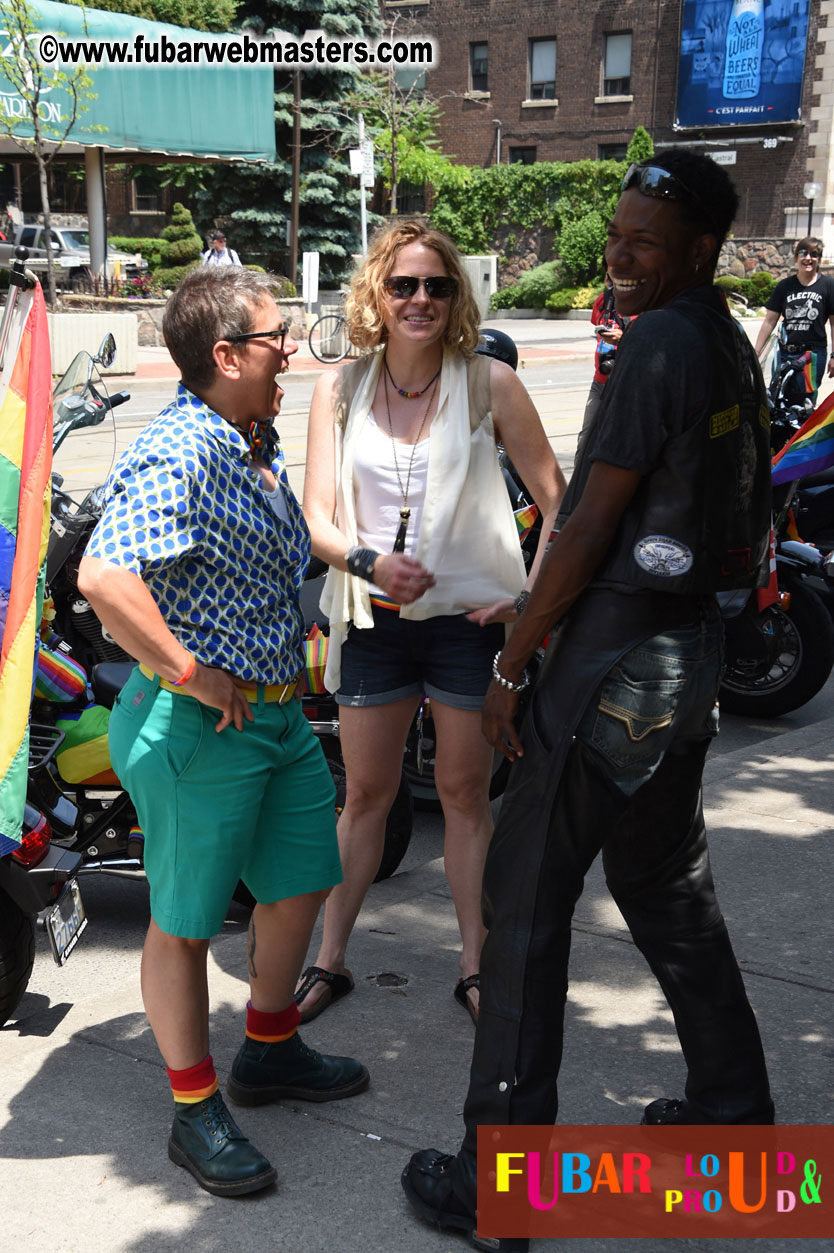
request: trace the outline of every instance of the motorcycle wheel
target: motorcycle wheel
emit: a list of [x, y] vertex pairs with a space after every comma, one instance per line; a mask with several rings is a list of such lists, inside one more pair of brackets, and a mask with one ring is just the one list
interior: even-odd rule
[[35, 959], [35, 938], [34, 919], [20, 909], [18, 905], [4, 893], [0, 892], [0, 1026], [4, 1025], [17, 1007], [27, 988]]
[[801, 707], [822, 689], [834, 665], [834, 627], [826, 607], [819, 596], [798, 578], [783, 581], [782, 590], [790, 593], [791, 601], [787, 612], [775, 606], [756, 616], [755, 628], [764, 636], [764, 656], [746, 657], [734, 652], [732, 644], [732, 622], [726, 624], [727, 646], [727, 662], [719, 693], [719, 704], [723, 711], [749, 716], [777, 717]]
[[[403, 762], [403, 775], [409, 786], [415, 808], [425, 812], [441, 812], [442, 808], [434, 779], [434, 746], [432, 740], [429, 757], [425, 755], [426, 741], [433, 736], [433, 724], [428, 717], [424, 730], [424, 755], [421, 771], [417, 759], [417, 736], [414, 727], [410, 731]], [[492, 801], [502, 795], [506, 788], [511, 764], [503, 754], [495, 751], [493, 758], [489, 797]]]
[[[410, 790], [404, 771], [399, 788], [387, 818], [384, 847], [379, 867], [373, 882], [378, 882], [392, 876], [398, 868], [409, 846], [413, 828], [413, 804]], [[336, 737], [320, 739], [336, 790], [336, 809], [339, 814], [344, 806], [346, 793], [346, 774], [339, 741]], [[234, 901], [251, 908], [255, 903], [254, 897], [243, 883], [239, 882], [233, 894]]]

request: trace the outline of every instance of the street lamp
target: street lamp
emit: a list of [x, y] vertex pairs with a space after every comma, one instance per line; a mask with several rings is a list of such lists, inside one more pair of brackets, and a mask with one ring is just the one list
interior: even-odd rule
[[803, 194], [808, 203], [808, 223], [807, 234], [810, 236], [812, 228], [812, 222], [813, 206], [815, 198], [819, 195], [822, 189], [821, 183], [813, 182], [806, 182], [803, 188]]

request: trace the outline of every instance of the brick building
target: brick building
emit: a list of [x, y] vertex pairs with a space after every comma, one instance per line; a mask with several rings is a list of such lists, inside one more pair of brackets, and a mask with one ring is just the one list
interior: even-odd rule
[[[599, 0], [580, 6], [570, 0], [387, 0], [385, 13], [411, 22], [414, 29], [437, 37], [442, 63], [427, 76], [427, 87], [440, 101], [444, 114], [439, 136], [442, 148], [464, 164], [486, 166], [497, 162], [570, 160], [620, 157], [638, 124], [648, 128], [658, 150], [675, 143], [691, 145], [727, 164], [742, 199], [735, 229], [736, 237], [794, 238], [807, 232], [809, 206], [804, 190], [808, 182], [820, 185], [813, 204], [813, 231], [825, 238], [827, 255], [834, 256], [834, 0], [734, 0], [725, 0], [724, 27], [740, 6], [762, 13], [784, 33], [776, 44], [769, 29], [770, 57], [801, 53], [804, 41], [789, 36], [807, 25], [804, 67], [792, 121], [677, 128], [684, 0]], [[693, 23], [697, 0], [686, 8]], [[707, 0], [713, 13], [723, 0]], [[707, 64], [702, 40], [700, 59]]]

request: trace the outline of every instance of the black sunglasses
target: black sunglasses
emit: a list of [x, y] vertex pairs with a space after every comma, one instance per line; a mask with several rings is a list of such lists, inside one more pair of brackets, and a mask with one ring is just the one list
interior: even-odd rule
[[819, 260], [822, 254], [818, 251], [812, 249], [800, 248], [797, 253], [797, 256], [801, 258], [808, 257]]
[[626, 172], [621, 187], [622, 192], [634, 186], [646, 197], [676, 200], [687, 199], [698, 207], [713, 233], [718, 234], [712, 216], [707, 210], [700, 198], [696, 195], [676, 176], [659, 166], [632, 163]]
[[286, 336], [289, 328], [285, 322], [281, 327], [275, 330], [243, 333], [232, 335], [227, 337], [228, 342], [235, 343], [243, 342], [259, 338], [266, 339], [279, 340], [279, 349], [283, 350]]
[[457, 288], [456, 280], [450, 277], [442, 276], [435, 276], [424, 278], [409, 276], [390, 276], [383, 281], [383, 285], [388, 294], [398, 299], [409, 299], [413, 297], [422, 283], [428, 298], [443, 300], [451, 298], [454, 294]]

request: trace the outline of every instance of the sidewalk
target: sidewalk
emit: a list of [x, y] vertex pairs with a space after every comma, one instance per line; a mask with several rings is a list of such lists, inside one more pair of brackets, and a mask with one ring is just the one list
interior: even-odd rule
[[[466, 1243], [414, 1220], [400, 1191], [399, 1174], [412, 1152], [427, 1145], [454, 1150], [458, 1142], [472, 1040], [472, 1026], [451, 995], [457, 971], [457, 928], [442, 865], [438, 824], [436, 858], [406, 861], [403, 871], [371, 889], [349, 953], [357, 990], [303, 1031], [312, 1046], [361, 1056], [372, 1073], [371, 1089], [354, 1099], [330, 1105], [283, 1104], [238, 1112], [242, 1126], [278, 1166], [278, 1189], [239, 1200], [214, 1200], [166, 1160], [165, 1144], [172, 1110], [164, 1070], [142, 1013], [137, 956], [147, 912], [143, 890], [133, 884], [84, 879], [90, 927], [67, 968], [59, 972], [42, 949], [18, 1021], [0, 1031], [3, 1082], [0, 1148], [5, 1244], [37, 1253], [75, 1253], [83, 1247], [114, 1253], [436, 1253], [463, 1253]], [[834, 717], [779, 734], [773, 724], [762, 724], [759, 747], [710, 754], [705, 796], [716, 880], [745, 980], [762, 1029], [780, 1122], [829, 1124], [834, 1118], [831, 1080], [834, 1031], [834, 915], [831, 910]], [[682, 1093], [684, 1073], [670, 1014], [594, 868], [576, 914], [560, 1122], [635, 1124], [649, 1099]], [[234, 906], [209, 960], [213, 1054], [223, 1083], [239, 1043], [246, 992], [246, 913]], [[716, 1253], [791, 1253], [794, 1242], [698, 1240], [691, 1247]], [[679, 1241], [587, 1240], [582, 1253], [669, 1253]], [[533, 1253], [563, 1253], [564, 1242], [534, 1242]], [[829, 1241], [804, 1242], [803, 1253], [824, 1253]]]

